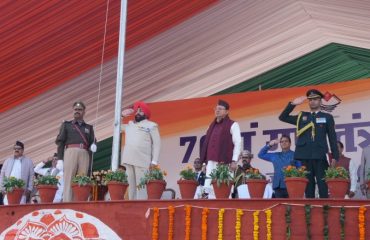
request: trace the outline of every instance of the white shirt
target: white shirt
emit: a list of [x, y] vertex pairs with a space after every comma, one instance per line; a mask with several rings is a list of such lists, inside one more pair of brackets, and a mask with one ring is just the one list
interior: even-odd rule
[[57, 176], [58, 178], [58, 189], [54, 198], [53, 202], [61, 202], [62, 200], [63, 190], [64, 186], [63, 173], [63, 165], [60, 163], [63, 161], [58, 161], [58, 163], [56, 167], [54, 168], [42, 168], [46, 165], [42, 162], [39, 163], [35, 166], [34, 171], [34, 172], [44, 176], [50, 176], [48, 175]]
[[11, 172], [10, 176], [13, 177], [18, 178], [16, 179], [21, 179], [21, 167], [22, 169], [21, 160], [18, 158], [14, 160], [14, 162]]
[[350, 180], [350, 191], [354, 192], [356, 191], [357, 179], [358, 179], [357, 172], [359, 166], [358, 165], [354, 160], [350, 160], [349, 166]]
[[233, 152], [232, 161], [238, 161], [241, 150], [241, 134], [239, 124], [236, 122], [234, 122], [231, 127], [230, 130], [231, 136], [232, 134], [232, 139], [234, 146]]

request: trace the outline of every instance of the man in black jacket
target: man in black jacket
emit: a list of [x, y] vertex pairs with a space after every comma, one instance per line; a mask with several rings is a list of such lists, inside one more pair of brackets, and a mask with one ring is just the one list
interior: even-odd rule
[[[324, 97], [322, 93], [315, 89], [311, 89], [306, 94], [306, 96], [299, 97], [290, 102], [278, 118], [282, 121], [296, 126], [296, 147], [294, 157], [296, 160], [300, 160], [309, 172], [307, 177], [309, 181], [305, 191], [306, 198], [315, 198], [315, 182], [317, 182], [320, 198], [328, 198], [328, 190], [326, 182], [323, 180], [325, 172], [328, 166], [326, 155], [328, 152], [327, 136], [330, 144], [330, 148], [333, 154], [333, 159], [330, 165], [335, 166], [335, 162], [339, 159], [339, 154], [337, 144], [336, 145], [337, 139], [335, 129], [335, 123], [332, 115], [321, 111], [321, 99]], [[290, 115], [296, 105], [302, 104], [307, 98], [309, 102], [310, 112], [301, 112], [297, 115]]]

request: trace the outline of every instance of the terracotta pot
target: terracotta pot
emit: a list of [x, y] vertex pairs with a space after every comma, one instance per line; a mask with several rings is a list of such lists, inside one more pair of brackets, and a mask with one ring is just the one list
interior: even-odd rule
[[229, 185], [228, 185], [225, 183], [221, 183], [220, 186], [217, 186], [217, 182], [214, 180], [212, 180], [212, 183], [216, 199], [229, 198], [229, 197], [233, 183], [232, 181], [229, 181]]
[[74, 201], [87, 201], [91, 191], [92, 187], [92, 185], [79, 186], [78, 184], [72, 184], [73, 198]]
[[110, 196], [111, 200], [123, 200], [124, 198], [124, 196], [128, 187], [128, 185], [129, 184], [120, 182], [114, 181], [112, 181], [107, 183], [108, 189]]
[[57, 190], [57, 186], [53, 185], [38, 185], [37, 187], [39, 194], [41, 202], [42, 203], [52, 203], [54, 199]]
[[248, 186], [249, 193], [251, 198], [263, 198], [263, 197], [267, 182], [265, 179], [246, 179], [246, 183]]
[[349, 183], [351, 182], [347, 179], [327, 179], [325, 180], [328, 186], [329, 196], [329, 198], [335, 198], [344, 199], [345, 196], [349, 188]]
[[21, 199], [23, 194], [25, 190], [22, 188], [14, 188], [12, 192], [8, 192], [6, 193], [9, 206], [11, 204], [20, 204]]
[[306, 186], [308, 182], [308, 179], [299, 177], [288, 177], [284, 179], [286, 180], [285, 181], [289, 197], [290, 198], [303, 198], [305, 193]]
[[195, 180], [178, 180], [177, 182], [179, 186], [181, 195], [182, 200], [183, 199], [193, 199], [198, 185], [198, 182]]
[[166, 184], [167, 183], [163, 180], [151, 180], [147, 183], [146, 187], [147, 191], [148, 199], [160, 199], [164, 190], [165, 190]]

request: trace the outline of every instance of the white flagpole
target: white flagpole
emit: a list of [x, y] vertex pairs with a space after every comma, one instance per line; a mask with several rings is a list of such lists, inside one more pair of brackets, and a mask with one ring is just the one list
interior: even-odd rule
[[116, 92], [115, 106], [114, 129], [113, 137], [112, 154], [112, 159], [111, 166], [112, 170], [116, 170], [118, 168], [119, 162], [118, 163], [119, 157], [120, 140], [121, 132], [121, 113], [122, 99], [123, 81], [124, 73], [123, 75], [124, 66], [125, 44], [126, 29], [127, 9], [127, 0], [121, 0], [120, 22], [119, 37], [118, 59], [117, 64], [117, 69]]

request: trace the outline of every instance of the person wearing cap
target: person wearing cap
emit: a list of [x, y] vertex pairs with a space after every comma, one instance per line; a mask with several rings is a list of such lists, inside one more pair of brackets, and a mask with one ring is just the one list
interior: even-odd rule
[[57, 156], [58, 160], [64, 160], [63, 164], [64, 168], [63, 177], [64, 181], [63, 202], [70, 202], [72, 199], [72, 192], [71, 187], [72, 179], [76, 174], [81, 175], [87, 175], [89, 170], [90, 162], [92, 151], [96, 151], [95, 139], [93, 126], [88, 124], [84, 121], [84, 117], [86, 108], [84, 102], [78, 101], [73, 104], [73, 115], [74, 119], [70, 121], [64, 121], [61, 126], [59, 133], [56, 139], [57, 149]]
[[[294, 157], [296, 160], [300, 160], [310, 173], [307, 176], [309, 182], [306, 187], [305, 194], [306, 198], [315, 198], [315, 183], [317, 183], [320, 198], [328, 198], [328, 190], [327, 185], [323, 178], [328, 167], [328, 163], [326, 155], [329, 151], [328, 147], [327, 138], [329, 139], [329, 143], [333, 158], [330, 164], [334, 167], [339, 158], [339, 153], [337, 143], [337, 138], [335, 130], [335, 123], [332, 115], [321, 111], [321, 99], [323, 98], [323, 94], [319, 91], [315, 89], [307, 91], [306, 96], [299, 97], [290, 102], [280, 115], [279, 119], [284, 122], [292, 124], [296, 126], [296, 147]], [[296, 106], [302, 104], [307, 98], [308, 100], [310, 111], [308, 112], [302, 111], [297, 115], [290, 115]]]
[[[53, 201], [54, 203], [59, 202], [61, 202], [63, 198], [63, 190], [64, 186], [63, 175], [63, 162], [61, 161], [58, 162], [57, 153], [55, 153], [53, 157], [49, 157], [48, 159], [44, 160], [36, 165], [34, 169], [34, 172], [40, 175], [45, 176], [56, 176], [58, 179], [58, 189], [56, 193]], [[51, 167], [45, 167], [49, 165], [50, 165], [51, 162]]]
[[21, 199], [20, 203], [25, 205], [27, 197], [28, 199], [33, 189], [34, 168], [32, 160], [24, 155], [24, 145], [21, 141], [16, 141], [14, 148], [14, 154], [11, 158], [6, 159], [1, 170], [0, 175], [0, 190], [3, 194], [5, 196], [4, 201], [4, 205], [8, 205], [7, 197], [5, 191], [3, 184], [5, 179], [5, 178], [14, 177], [18, 179], [22, 179], [25, 184], [24, 189], [24, 193]]
[[126, 168], [126, 172], [128, 176], [128, 181], [129, 185], [128, 190], [130, 200], [137, 199], [147, 199], [147, 194], [145, 189], [137, 189], [140, 180], [144, 175], [145, 171], [154, 166], [158, 165], [161, 141], [157, 123], [149, 120], [151, 116], [151, 112], [147, 104], [141, 101], [139, 101], [134, 103], [133, 108], [126, 109], [122, 113], [123, 120], [134, 113], [134, 119], [125, 124], [121, 125], [122, 130], [125, 134], [125, 142], [122, 153], [121, 164]]
[[[261, 149], [258, 155], [258, 158], [271, 162], [273, 165], [274, 170], [273, 183], [272, 187], [274, 191], [275, 198], [288, 198], [288, 194], [285, 183], [284, 179], [283, 169], [290, 165], [297, 167], [301, 167], [301, 162], [294, 159], [294, 151], [290, 150], [291, 142], [290, 137], [286, 135], [282, 135], [281, 140], [276, 139], [272, 140]], [[281, 152], [268, 152], [271, 148], [277, 145], [279, 143], [282, 150]]]
[[201, 163], [207, 163], [206, 170], [206, 174], [207, 178], [205, 182], [205, 187], [209, 192], [209, 198], [214, 198], [213, 189], [211, 185], [211, 179], [209, 178], [212, 171], [216, 168], [218, 164], [230, 164], [231, 171], [235, 171], [237, 167], [237, 163], [241, 150], [241, 136], [239, 124], [229, 118], [229, 114], [230, 104], [223, 100], [219, 100], [214, 110], [215, 112], [215, 118], [210, 125], [206, 133], [205, 139], [201, 147], [200, 156]]

